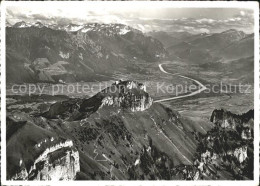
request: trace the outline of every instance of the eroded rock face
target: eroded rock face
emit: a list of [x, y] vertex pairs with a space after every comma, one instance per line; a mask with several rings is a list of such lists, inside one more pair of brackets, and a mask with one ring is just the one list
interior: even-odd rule
[[[61, 149], [48, 154], [47, 155], [43, 160], [42, 160], [37, 163], [34, 168], [31, 172], [29, 179], [31, 179], [31, 173], [32, 175], [34, 180], [51, 180], [55, 181], [62, 180], [74, 180], [76, 176], [76, 173], [80, 171], [79, 158], [79, 152], [73, 149]], [[62, 153], [63, 153], [63, 155], [62, 156], [58, 158], [53, 160], [57, 154]]]
[[245, 128], [244, 130], [243, 128], [241, 135], [242, 139], [252, 139], [252, 132], [250, 128]]
[[243, 146], [243, 147], [236, 148], [234, 152], [234, 155], [240, 163], [244, 162], [247, 157], [247, 146]]
[[213, 112], [210, 120], [215, 124], [223, 128], [236, 130], [240, 134], [243, 139], [251, 139], [252, 137], [252, 131], [251, 129], [254, 123], [253, 121], [254, 117], [254, 112], [253, 110], [249, 110], [248, 112], [241, 115], [234, 114], [230, 112], [223, 109], [219, 109], [221, 110], [214, 110]]
[[[66, 140], [66, 141], [54, 144], [43, 151], [34, 161], [32, 165], [28, 171], [22, 158], [19, 162], [19, 167], [17, 167], [18, 171], [12, 177], [11, 175], [11, 180], [52, 180], [56, 181], [61, 180], [73, 180], [76, 178], [76, 174], [80, 171], [79, 154], [73, 145], [73, 142], [70, 140]], [[36, 152], [40, 148], [46, 148], [44, 143], [48, 143], [47, 138], [34, 146]], [[54, 141], [54, 138], [51, 138], [50, 141]]]
[[101, 107], [105, 106], [104, 105], [121, 107], [130, 109], [132, 112], [139, 111], [143, 111], [149, 108], [152, 104], [153, 100], [148, 94], [146, 91], [146, 86], [143, 84], [139, 83], [135, 81], [117, 81], [109, 88], [102, 91], [102, 93], [108, 93], [108, 96], [107, 96], [102, 99], [102, 103]]
[[211, 116], [211, 122], [215, 123], [215, 124], [219, 125], [223, 128], [230, 128], [235, 129], [238, 125], [242, 125], [245, 127], [250, 125], [251, 118], [252, 119], [254, 119], [254, 111], [252, 110], [250, 110], [246, 113], [240, 115], [234, 114], [226, 110], [223, 109], [217, 110], [218, 109], [214, 110]]
[[151, 107], [153, 103], [153, 100], [146, 91], [146, 87], [144, 84], [133, 81], [117, 81], [109, 87], [104, 89], [92, 97], [88, 99], [70, 99], [62, 102], [58, 102], [50, 106], [49, 110], [42, 114], [43, 117], [50, 118], [56, 118], [54, 119], [60, 118], [68, 120], [79, 120], [83, 119], [87, 117], [98, 110], [106, 106], [117, 109], [125, 110], [129, 110], [133, 112], [139, 111], [143, 111]]
[[218, 170], [225, 169], [229, 170], [236, 179], [244, 179], [244, 177], [253, 178], [253, 134], [254, 112], [255, 111], [251, 110], [246, 113], [239, 115], [234, 114], [228, 111], [221, 109], [223, 110], [214, 110], [211, 117], [211, 121], [215, 124], [215, 127], [204, 136], [199, 139], [200, 142], [197, 149], [198, 153], [198, 157], [195, 161], [194, 164], [202, 173], [206, 173], [208, 175], [215, 175], [218, 179], [221, 175], [218, 174]]
[[[76, 173], [80, 171], [79, 162], [79, 153], [73, 147], [73, 143], [71, 140], [67, 140], [64, 142], [62, 142], [48, 148], [35, 160], [34, 164], [29, 172], [30, 175], [29, 178], [33, 177], [33, 179], [40, 180], [73, 180], [76, 174]], [[36, 147], [41, 147], [38, 145], [36, 145]]]

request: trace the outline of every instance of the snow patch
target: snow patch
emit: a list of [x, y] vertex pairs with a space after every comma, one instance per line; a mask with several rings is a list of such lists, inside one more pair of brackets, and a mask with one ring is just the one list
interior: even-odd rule
[[80, 30], [82, 31], [81, 32], [85, 33], [94, 29], [90, 28], [84, 28]]
[[83, 28], [83, 25], [78, 25], [76, 26], [72, 26], [69, 28], [67, 28], [67, 31], [74, 32], [79, 30]]
[[132, 30], [130, 30], [125, 27], [121, 29], [120, 29], [119, 33], [120, 35], [124, 35], [129, 32]]

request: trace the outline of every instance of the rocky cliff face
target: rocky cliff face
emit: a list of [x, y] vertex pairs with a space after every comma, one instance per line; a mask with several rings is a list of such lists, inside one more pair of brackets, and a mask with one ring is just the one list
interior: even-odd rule
[[222, 128], [232, 129], [237, 131], [241, 136], [241, 138], [246, 139], [251, 139], [252, 137], [252, 131], [254, 122], [254, 111], [252, 110], [248, 111], [248, 112], [241, 115], [234, 114], [230, 112], [223, 109], [219, 109], [221, 110], [214, 110], [211, 117], [210, 121], [214, 123]]
[[[215, 126], [214, 128], [206, 133], [206, 135], [200, 135], [196, 137], [199, 142], [196, 155], [194, 156], [194, 160], [192, 165], [182, 165], [174, 167], [173, 171], [177, 175], [179, 179], [191, 180], [212, 179], [222, 179], [226, 177], [232, 177], [235, 179], [253, 179], [253, 140], [250, 138], [245, 138], [241, 135], [239, 126], [243, 124], [247, 126], [248, 121], [253, 122], [253, 110], [241, 115], [237, 115], [225, 110], [214, 110], [211, 117], [211, 121], [214, 122]], [[222, 174], [224, 170], [226, 175]]]
[[148, 94], [146, 91], [146, 86], [140, 83], [133, 81], [127, 81], [121, 82], [123, 81], [116, 81], [112, 86], [116, 87], [114, 88], [106, 89], [101, 92], [102, 93], [108, 93], [115, 92], [112, 94], [110, 94], [102, 99], [102, 103], [100, 107], [102, 107], [106, 105], [109, 106], [115, 106], [125, 108], [129, 108], [132, 112], [139, 111], [143, 111], [149, 108], [152, 104], [153, 100]]
[[[72, 141], [65, 141], [64, 143], [60, 143], [45, 149], [43, 153], [34, 161], [29, 171], [28, 172], [24, 166], [22, 158], [19, 162], [20, 166], [21, 167], [17, 170], [21, 169], [15, 175], [11, 177], [11, 180], [52, 180], [56, 181], [61, 180], [74, 180], [78, 171], [80, 171], [79, 158], [79, 154], [77, 150], [73, 146]], [[38, 143], [35, 148], [40, 147]]]
[[91, 114], [95, 112], [104, 107], [117, 109], [118, 110], [129, 110], [133, 112], [139, 111], [143, 111], [151, 107], [153, 100], [146, 91], [146, 87], [141, 83], [134, 81], [118, 81], [106, 88], [92, 97], [88, 99], [71, 99], [66, 101], [60, 102], [54, 103], [56, 104], [51, 105], [49, 110], [43, 114], [44, 117], [51, 118], [60, 118], [68, 120], [79, 120], [87, 117]]
[[42, 180], [71, 180], [75, 179], [76, 175], [76, 173], [80, 171], [79, 159], [79, 155], [78, 151], [74, 148], [73, 147], [73, 143], [70, 139], [66, 141], [61, 143], [59, 143], [46, 149], [45, 150], [34, 162], [34, 163], [29, 172], [29, 179]]
[[253, 178], [253, 136], [250, 134], [253, 134], [254, 115], [254, 111], [252, 109], [246, 113], [240, 115], [234, 114], [228, 111], [222, 109], [220, 110], [214, 110], [211, 117], [211, 121], [215, 124], [215, 127], [204, 136], [199, 139], [200, 143], [197, 150], [198, 152], [197, 158], [195, 164], [201, 171], [207, 169], [211, 169], [216, 177], [222, 176], [218, 173], [221, 169], [226, 169], [237, 179], [243, 179], [247, 177], [251, 179]]
[[247, 146], [241, 146], [243, 147], [236, 148], [234, 152], [233, 153], [233, 154], [237, 159], [240, 163], [242, 163], [246, 160], [247, 156]]
[[7, 125], [8, 129], [7, 132], [8, 136], [7, 145], [7, 179], [14, 180], [73, 180], [76, 178], [76, 174], [80, 171], [79, 154], [72, 141], [73, 140], [65, 139], [60, 137], [56, 137], [54, 133], [39, 127], [33, 123], [29, 122], [23, 121], [23, 123], [15, 121], [10, 117], [8, 115]]

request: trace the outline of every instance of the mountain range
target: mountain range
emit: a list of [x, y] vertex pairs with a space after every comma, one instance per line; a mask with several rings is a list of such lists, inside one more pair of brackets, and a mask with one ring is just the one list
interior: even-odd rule
[[239, 31], [234, 29], [230, 29], [220, 33], [211, 33], [213, 34], [204, 33], [193, 35], [186, 32], [182, 33], [185, 35], [184, 38], [182, 34], [160, 32], [151, 32], [147, 35], [149, 35], [156, 38], [162, 42], [166, 46], [167, 50], [171, 56], [176, 56], [180, 59], [188, 62], [194, 64], [201, 64], [211, 62], [216, 62], [220, 61], [235, 60], [242, 58], [252, 57], [254, 54], [254, 34], [247, 34], [242, 31]]
[[[7, 69], [7, 82], [69, 82], [101, 80], [105, 78], [96, 74], [106, 75], [106, 80], [115, 70], [119, 71], [130, 68], [140, 70], [136, 62], [140, 61], [153, 62], [165, 60], [178, 60], [194, 64], [202, 64], [231, 61], [252, 57], [254, 52], [254, 35], [233, 29], [218, 33], [207, 34], [209, 33], [193, 34], [186, 32], [155, 32], [143, 33], [138, 30], [123, 24], [105, 24], [91, 23], [80, 25], [73, 24], [65, 25], [45, 25], [39, 22], [33, 23], [19, 22], [13, 25], [6, 23], [6, 59], [8, 64]], [[16, 76], [11, 75], [16, 73]]]
[[47, 27], [38, 22], [34, 24], [28, 24], [24, 22], [19, 22], [12, 26], [6, 28], [6, 60], [9, 65], [7, 67], [7, 82], [59, 82], [91, 81], [102, 78], [95, 74], [109, 74], [121, 68], [126, 68], [134, 65], [134, 61], [139, 60], [144, 60], [150, 62], [157, 61], [165, 58], [169, 55], [161, 42], [151, 37], [146, 36], [140, 31], [125, 25], [119, 24], [97, 24], [97, 23], [82, 25], [81, 26], [72, 24], [64, 26], [52, 25]]

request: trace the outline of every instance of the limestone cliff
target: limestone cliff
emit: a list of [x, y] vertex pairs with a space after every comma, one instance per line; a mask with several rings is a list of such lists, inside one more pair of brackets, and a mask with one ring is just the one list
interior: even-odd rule
[[247, 157], [247, 146], [241, 146], [243, 147], [236, 148], [234, 152], [234, 155], [240, 163], [244, 162]]
[[146, 91], [146, 87], [144, 84], [133, 81], [116, 81], [115, 83], [108, 87], [104, 89], [92, 97], [87, 99], [70, 99], [62, 102], [58, 102], [51, 105], [49, 110], [42, 114], [43, 117], [50, 118], [59, 118], [69, 120], [80, 120], [86, 118], [93, 113], [100, 109], [104, 107], [108, 107], [123, 110], [128, 110], [134, 112], [139, 111], [143, 111], [151, 107], [153, 100]]
[[[13, 154], [9, 154], [7, 158], [9, 162], [8, 167], [7, 175], [8, 179], [13, 180], [75, 180], [77, 172], [80, 172], [79, 154], [71, 140], [66, 140], [62, 138], [48, 136], [48, 133], [43, 134], [46, 138], [40, 138], [42, 137], [40, 133], [44, 131], [38, 131], [39, 140], [35, 137], [30, 136], [27, 132], [27, 127], [33, 124], [25, 124], [25, 126], [19, 129], [23, 137], [23, 132], [27, 133], [27, 143], [34, 144], [26, 147], [25, 145], [21, 148], [16, 148], [17, 145], [19, 145], [19, 141], [15, 142], [9, 142], [7, 150], [8, 152], [13, 151]], [[36, 128], [30, 128], [33, 133]], [[35, 143], [37, 139], [38, 143]]]
[[[129, 109], [133, 112], [138, 111], [143, 111], [147, 109], [151, 106], [153, 101], [146, 91], [146, 86], [142, 84], [135, 81], [117, 81], [110, 87], [102, 91], [101, 94], [104, 94], [105, 97], [102, 99], [102, 103], [101, 107], [105, 106], [104, 105], [120, 107], [124, 108]], [[106, 97], [106, 93], [108, 94]]]
[[232, 129], [238, 131], [241, 136], [244, 139], [251, 139], [252, 137], [252, 132], [254, 121], [253, 123], [254, 116], [254, 112], [253, 110], [249, 110], [248, 112], [241, 115], [234, 114], [230, 112], [223, 109], [219, 109], [221, 110], [214, 110], [211, 117], [210, 121], [219, 126], [222, 128]]
[[222, 176], [218, 172], [223, 169], [227, 170], [231, 172], [233, 177], [237, 179], [243, 179], [247, 177], [251, 179], [253, 175], [253, 133], [254, 115], [254, 111], [250, 110], [246, 113], [239, 115], [230, 112], [222, 109], [220, 110], [214, 110], [211, 117], [211, 122], [215, 123], [215, 127], [204, 136], [199, 139], [200, 142], [197, 149], [198, 153], [197, 159], [195, 160], [194, 164], [200, 171], [200, 172], [212, 175], [216, 178], [220, 178]]
[[64, 142], [62, 142], [48, 148], [34, 161], [34, 163], [29, 172], [29, 179], [42, 180], [71, 180], [75, 179], [76, 173], [80, 171], [79, 160], [79, 155], [78, 151], [74, 148], [73, 147], [73, 143], [71, 140], [67, 140]]

